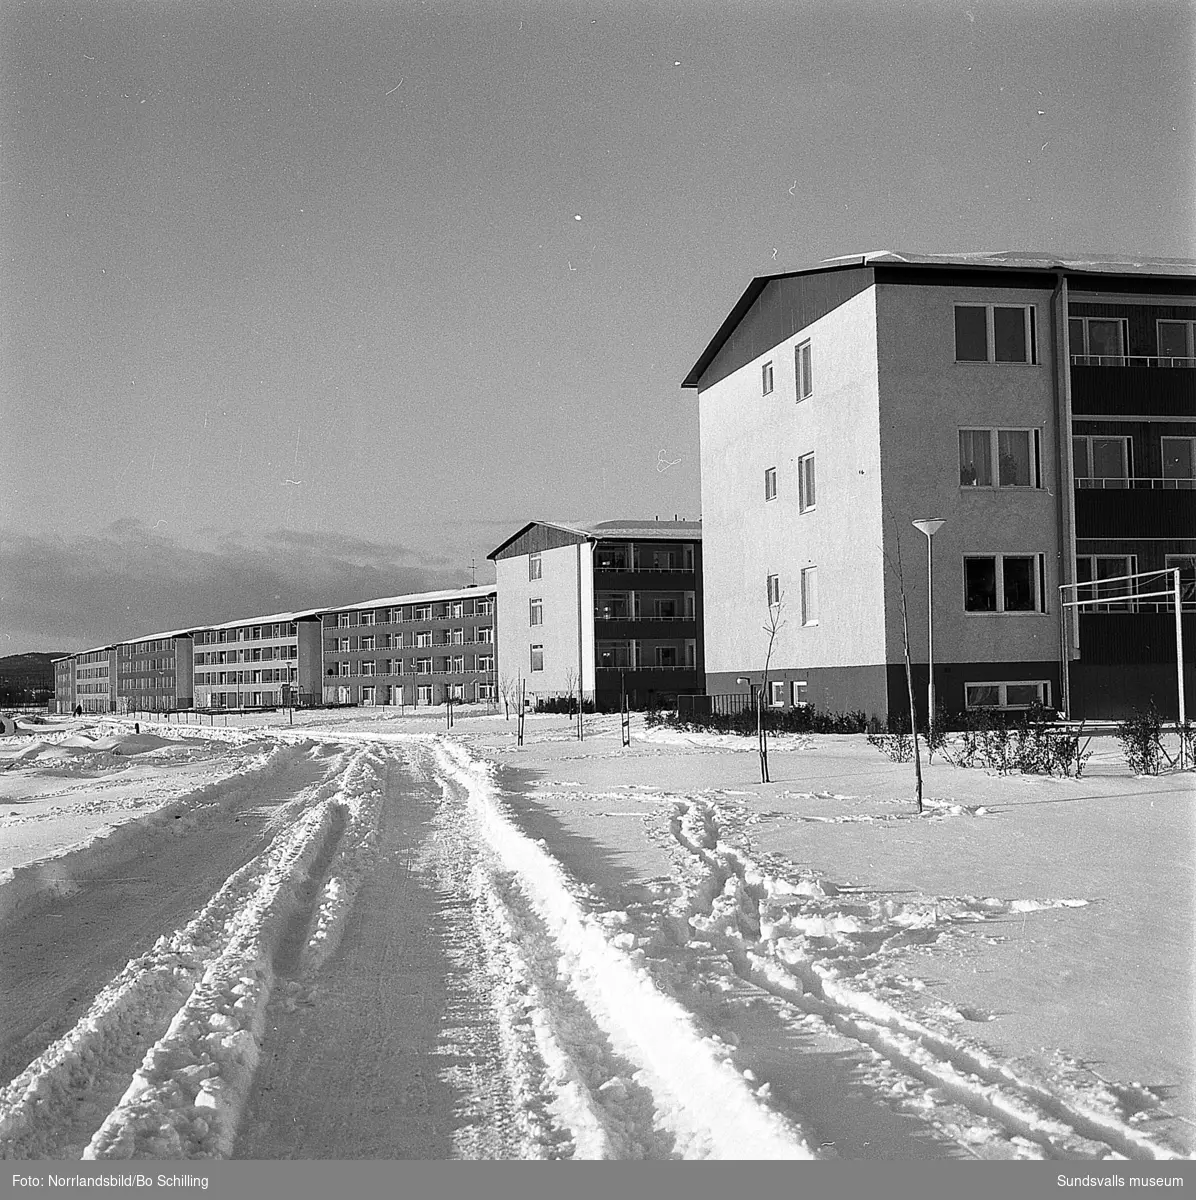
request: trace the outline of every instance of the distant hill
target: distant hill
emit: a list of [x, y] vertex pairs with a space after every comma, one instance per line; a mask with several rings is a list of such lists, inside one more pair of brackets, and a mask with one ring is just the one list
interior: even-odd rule
[[11, 655], [0, 658], [0, 704], [33, 704], [45, 702], [54, 694], [54, 683], [53, 660], [62, 657], [65, 652], [33, 652], [23, 654]]

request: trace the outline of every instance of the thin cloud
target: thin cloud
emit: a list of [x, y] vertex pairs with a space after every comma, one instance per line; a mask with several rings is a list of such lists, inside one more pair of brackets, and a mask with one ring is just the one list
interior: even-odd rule
[[220, 622], [271, 612], [356, 602], [368, 598], [460, 585], [469, 579], [460, 569], [450, 570], [443, 555], [420, 555], [408, 547], [333, 535], [270, 531], [253, 540], [229, 535], [206, 547], [187, 546], [137, 521], [121, 520], [97, 534], [63, 538], [0, 531], [0, 644], [8, 652], [42, 649], [75, 650], [154, 632]]

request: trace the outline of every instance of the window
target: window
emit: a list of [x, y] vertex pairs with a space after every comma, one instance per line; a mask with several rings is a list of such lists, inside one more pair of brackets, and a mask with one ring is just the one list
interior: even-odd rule
[[388, 673], [394, 675], [401, 675], [403, 672], [403, 660], [399, 658], [388, 661]]
[[808, 681], [804, 680], [796, 680], [791, 682], [791, 702], [794, 707], [799, 707], [808, 706]]
[[1191, 489], [1196, 478], [1196, 438], [1165, 436], [1161, 438], [1161, 451], [1163, 480], [1172, 482], [1163, 485], [1178, 488]]
[[1035, 310], [1033, 305], [1008, 306], [992, 305], [955, 305], [956, 362], [1033, 363], [1037, 362], [1036, 347]]
[[430, 706], [433, 704], [433, 687], [430, 685], [421, 685], [416, 688], [417, 694], [417, 705]]
[[781, 596], [778, 575], [772, 574], [767, 576], [766, 583], [767, 602], [769, 609], [780, 604]]
[[372, 651], [376, 648], [374, 635], [365, 635], [360, 638], [360, 649], [364, 651]]
[[480, 643], [493, 643], [493, 629], [490, 627], [483, 627], [476, 630], [476, 640]]
[[529, 625], [534, 626], [542, 625], [543, 621], [543, 601], [539, 598], [529, 600]]
[[1174, 320], [1158, 320], [1157, 325], [1158, 353], [1161, 358], [1182, 359], [1196, 358], [1196, 321]]
[[799, 457], [798, 467], [799, 511], [804, 512], [815, 508], [815, 472], [814, 453]]
[[348, 628], [350, 624], [349, 615], [348, 613], [341, 613], [337, 615], [337, 623], [339, 628]]
[[432, 633], [430, 630], [416, 631], [414, 645], [417, 647], [427, 647], [432, 645]]
[[464, 614], [464, 605], [463, 601], [453, 601], [449, 607], [449, 614], [451, 618], [461, 618]]
[[454, 656], [447, 660], [447, 670], [451, 673], [455, 673], [459, 674], [464, 672], [465, 668], [464, 663], [464, 656]]
[[[1076, 589], [1078, 600], [1084, 601], [1131, 596], [1134, 589], [1134, 580], [1125, 578], [1136, 573], [1136, 556], [1114, 555], [1083, 555], [1076, 558], [1077, 583], [1085, 585]], [[1087, 605], [1082, 611], [1121, 609], [1129, 607], [1125, 600], [1107, 605]]]
[[452, 629], [450, 636], [451, 644], [459, 645], [464, 643], [464, 629], [462, 628]]
[[762, 394], [766, 395], [772, 393], [774, 386], [774, 375], [773, 364], [771, 361], [762, 365]]
[[371, 626], [375, 624], [375, 613], [372, 611], [363, 611], [359, 613], [359, 624], [365, 626]]
[[373, 686], [362, 686], [362, 704], [365, 706], [374, 706], [376, 703], [376, 688]]
[[432, 673], [432, 659], [429, 657], [425, 658], [418, 658], [415, 660], [416, 674], [420, 674], [424, 675]]
[[601, 669], [623, 668], [628, 669], [634, 668], [634, 658], [631, 641], [598, 641], [597, 646], [597, 666]]
[[1074, 469], [1077, 488], [1128, 488], [1132, 461], [1132, 440], [1127, 437], [1074, 436], [1072, 440]]
[[1041, 488], [1041, 450], [1039, 430], [994, 429], [959, 429], [959, 463], [961, 487], [1026, 487]]
[[429, 604], [413, 606], [412, 613], [412, 619], [415, 621], [426, 621], [432, 619], [432, 606]]
[[665, 645], [655, 647], [655, 665], [658, 667], [664, 667], [669, 668], [676, 667], [678, 663], [678, 651], [676, 646]]
[[530, 650], [530, 670], [534, 672], [543, 670], [544, 666], [543, 645], [531, 645]]
[[817, 567], [811, 566], [801, 570], [801, 598], [802, 620], [803, 626], [816, 626], [819, 622], [818, 590]]
[[348, 662], [341, 662], [338, 664], [339, 668], [339, 675], [342, 677], [348, 677], [351, 673], [351, 664]]
[[767, 501], [775, 499], [777, 495], [777, 472], [775, 467], [765, 468], [764, 477], [765, 499]]
[[1070, 350], [1072, 357], [1084, 357], [1100, 359], [1123, 359], [1126, 353], [1126, 321], [1120, 318], [1071, 317], [1068, 322]]
[[492, 655], [479, 655], [476, 659], [476, 670], [480, 672], [491, 672], [494, 668], [494, 660]]
[[1050, 685], [1048, 681], [1008, 682], [965, 683], [965, 704], [968, 709], [984, 708], [1021, 709], [1030, 707], [1036, 704], [1048, 705], [1050, 698]]
[[812, 380], [811, 344], [808, 340], [795, 347], [795, 366], [797, 401], [800, 402], [810, 397], [813, 389]]
[[364, 676], [373, 676], [376, 672], [376, 663], [371, 660], [363, 660], [360, 664], [360, 674]]
[[542, 578], [542, 552], [538, 551], [533, 551], [529, 553], [529, 580], [537, 580]]
[[771, 707], [783, 708], [785, 696], [785, 683], [781, 680], [770, 681], [769, 688], [769, 703]]
[[1044, 559], [1042, 555], [999, 555], [964, 556], [965, 611], [976, 613], [1045, 612]]

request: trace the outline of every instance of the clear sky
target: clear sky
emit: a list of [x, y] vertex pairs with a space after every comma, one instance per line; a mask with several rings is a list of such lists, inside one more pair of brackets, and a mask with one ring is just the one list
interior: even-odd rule
[[1179, 3], [648, 2], [130, 3], [9, 3], [1, 16], [3, 270], [0, 327], [0, 653], [73, 649], [195, 623], [461, 583], [494, 578], [486, 554], [529, 519], [699, 516], [696, 396], [678, 385], [751, 278], [853, 252], [1029, 249], [1196, 257], [1192, 6]]

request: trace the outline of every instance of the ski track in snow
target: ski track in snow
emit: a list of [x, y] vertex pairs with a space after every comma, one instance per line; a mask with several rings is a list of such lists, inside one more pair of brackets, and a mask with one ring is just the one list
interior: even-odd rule
[[[527, 836], [504, 798], [493, 767], [447, 736], [319, 737], [310, 730], [263, 734], [230, 729], [202, 729], [203, 738], [251, 750], [247, 773], [185, 794], [78, 849], [15, 874], [0, 895], [0, 908], [70, 887], [98, 864], [128, 854], [167, 822], [242, 801], [317, 738], [332, 752], [320, 779], [296, 792], [269, 818], [262, 852], [228, 877], [189, 922], [134, 959], [100, 991], [83, 1018], [0, 1091], [0, 1156], [11, 1158], [228, 1158], [253, 1083], [268, 1002], [304, 1003], [322, 972], [333, 970], [345, 923], [375, 859], [386, 773], [400, 762], [408, 777], [440, 787], [440, 800], [428, 840], [410, 849], [432, 868], [443, 894], [467, 898], [445, 947], [457, 966], [443, 1036], [475, 1041], [488, 1075], [451, 1068], [462, 1103], [452, 1144], [458, 1157], [561, 1158], [814, 1158], [835, 1154], [811, 1132], [816, 1122], [742, 1066], [733, 1035], [718, 1036], [675, 994], [682, 975], [692, 993], [746, 988], [796, 1027], [822, 1029], [863, 1048], [872, 1060], [867, 1086], [935, 1131], [940, 1140], [978, 1157], [1163, 1159], [1181, 1156], [1140, 1126], [1159, 1102], [1146, 1090], [1108, 1085], [1076, 1066], [1049, 1074], [1000, 1059], [959, 1029], [991, 1015], [942, 1003], [931, 1017], [902, 1001], [922, 985], [894, 972], [893, 954], [913, 946], [930, 946], [999, 916], [1084, 904], [1087, 900], [940, 896], [905, 901], [839, 887], [787, 865], [753, 862], [734, 834], [738, 818], [709, 796], [666, 796], [641, 788], [635, 799], [671, 811], [667, 837], [679, 869], [658, 903], [611, 910], [566, 871], [545, 842]], [[275, 967], [282, 945], [301, 945], [292, 977], [277, 997]]]

